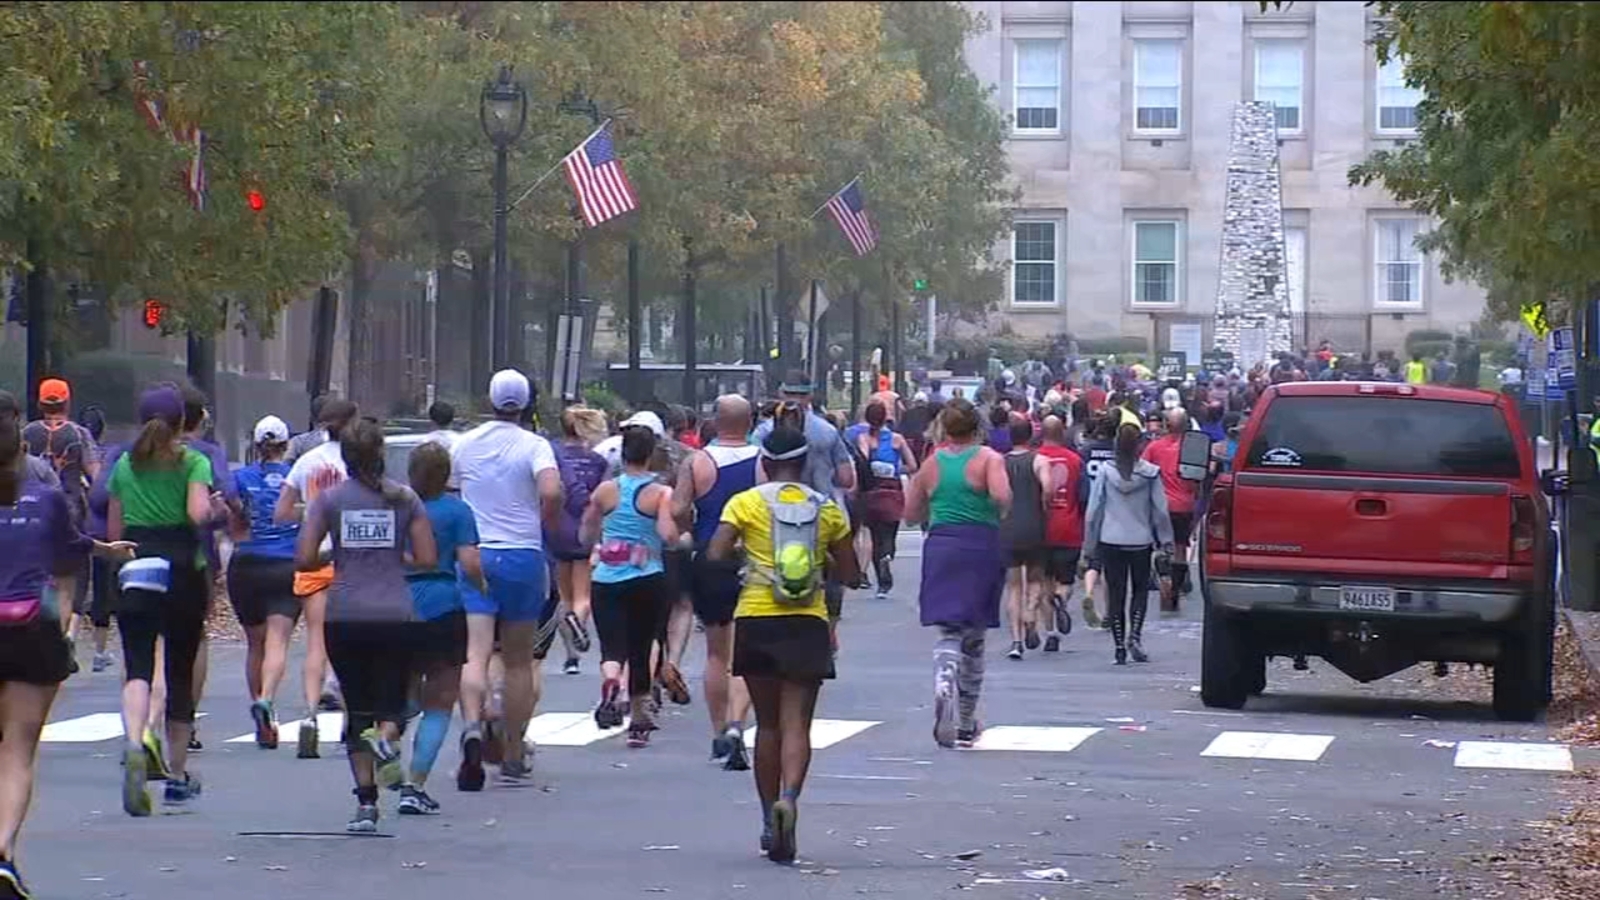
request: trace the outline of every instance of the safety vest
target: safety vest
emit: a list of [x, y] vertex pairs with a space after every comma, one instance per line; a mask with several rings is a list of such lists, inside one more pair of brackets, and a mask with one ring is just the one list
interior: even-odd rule
[[1405, 367], [1405, 379], [1407, 383], [1414, 384], [1424, 384], [1427, 380], [1427, 365], [1422, 361], [1418, 360], [1414, 360], [1407, 363]]

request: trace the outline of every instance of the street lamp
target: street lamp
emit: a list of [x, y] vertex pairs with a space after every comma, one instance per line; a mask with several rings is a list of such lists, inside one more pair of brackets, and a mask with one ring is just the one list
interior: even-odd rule
[[489, 347], [493, 370], [497, 371], [507, 364], [508, 351], [509, 285], [507, 220], [509, 211], [508, 194], [508, 149], [523, 133], [527, 117], [527, 94], [522, 85], [513, 79], [511, 65], [501, 66], [497, 80], [485, 82], [480, 97], [480, 122], [486, 136], [494, 146], [496, 155], [493, 179], [494, 202], [493, 291], [490, 321]]

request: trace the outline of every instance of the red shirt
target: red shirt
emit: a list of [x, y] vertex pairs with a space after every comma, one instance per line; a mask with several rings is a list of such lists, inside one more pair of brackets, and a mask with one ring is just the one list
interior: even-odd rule
[[1179, 466], [1181, 447], [1181, 436], [1168, 434], [1150, 443], [1142, 454], [1143, 458], [1159, 467], [1170, 513], [1192, 513], [1196, 507], [1197, 489], [1193, 483], [1181, 478], [1179, 474]]
[[1038, 450], [1039, 455], [1047, 459], [1051, 468], [1053, 489], [1049, 505], [1049, 515], [1046, 525], [1046, 545], [1079, 549], [1083, 542], [1084, 523], [1079, 494], [1084, 463], [1081, 456], [1069, 448], [1045, 443]]
[[1092, 386], [1084, 393], [1084, 398], [1091, 412], [1097, 413], [1105, 409], [1107, 401], [1107, 393], [1103, 388]]

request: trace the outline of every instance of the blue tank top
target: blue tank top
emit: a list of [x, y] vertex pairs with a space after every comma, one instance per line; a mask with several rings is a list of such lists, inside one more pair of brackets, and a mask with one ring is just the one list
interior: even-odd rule
[[717, 467], [716, 478], [707, 493], [695, 501], [696, 514], [693, 536], [696, 547], [702, 549], [710, 542], [719, 524], [725, 504], [735, 495], [756, 485], [759, 446], [751, 445], [736, 447], [713, 444], [703, 449]]
[[901, 475], [901, 456], [894, 446], [894, 433], [889, 427], [885, 427], [876, 434], [878, 439], [869, 461], [874, 478], [893, 479]]
[[663, 542], [656, 529], [656, 517], [642, 514], [637, 507], [639, 491], [658, 482], [654, 474], [632, 475], [624, 473], [616, 478], [619, 491], [618, 504], [603, 519], [601, 538], [596, 552], [598, 560], [592, 571], [592, 581], [599, 583], [610, 584], [647, 576], [663, 572]]
[[291, 467], [286, 463], [275, 462], [250, 465], [237, 470], [234, 475], [235, 485], [249, 523], [250, 538], [238, 544], [235, 553], [242, 556], [276, 559], [290, 559], [294, 558], [299, 528], [298, 523], [281, 524], [274, 521], [274, 512], [282, 487]]

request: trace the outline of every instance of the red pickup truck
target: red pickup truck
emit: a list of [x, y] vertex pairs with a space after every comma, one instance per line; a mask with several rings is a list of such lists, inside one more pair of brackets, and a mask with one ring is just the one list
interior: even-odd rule
[[1359, 682], [1372, 682], [1420, 662], [1467, 662], [1493, 666], [1493, 711], [1506, 720], [1531, 720], [1549, 702], [1554, 614], [1555, 549], [1533, 451], [1514, 408], [1501, 394], [1439, 386], [1357, 382], [1314, 382], [1276, 385], [1265, 392], [1241, 436], [1231, 473], [1217, 479], [1204, 524], [1202, 589], [1205, 602], [1201, 695], [1207, 706], [1235, 709], [1266, 688], [1265, 663], [1270, 656], [1319, 656]]

